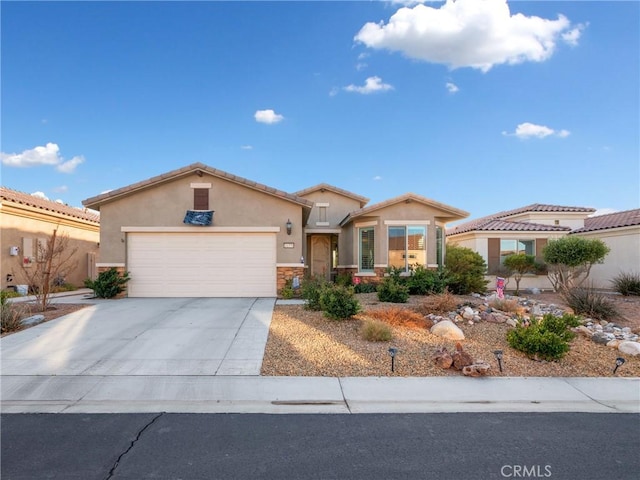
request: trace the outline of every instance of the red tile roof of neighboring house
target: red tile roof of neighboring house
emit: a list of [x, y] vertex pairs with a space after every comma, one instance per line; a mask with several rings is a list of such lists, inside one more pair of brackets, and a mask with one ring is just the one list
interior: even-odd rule
[[585, 218], [585, 226], [570, 233], [582, 233], [600, 230], [633, 226], [640, 225], [640, 209], [634, 209], [630, 210]]
[[[596, 212], [594, 208], [585, 207], [565, 206], [542, 204], [532, 204], [527, 206], [506, 211], [499, 212], [495, 214], [479, 218], [456, 226], [447, 230], [447, 236], [470, 232], [471, 231], [495, 231], [499, 230], [512, 231], [570, 231], [572, 228], [561, 226], [537, 224], [528, 222], [511, 221], [506, 219], [512, 216], [530, 212], [555, 212], [564, 213], [568, 212], [585, 213], [591, 213]], [[494, 222], [497, 220], [503, 220], [500, 222]]]
[[25, 193], [14, 190], [4, 187], [0, 187], [0, 198], [4, 201], [21, 204], [67, 216], [99, 224], [100, 220], [99, 214], [85, 209], [73, 207]]

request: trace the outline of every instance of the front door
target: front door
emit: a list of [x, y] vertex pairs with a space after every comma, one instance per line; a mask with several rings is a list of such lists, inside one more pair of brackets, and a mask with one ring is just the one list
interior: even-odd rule
[[330, 280], [331, 272], [331, 240], [329, 235], [315, 235], [311, 237], [311, 275], [325, 278], [325, 279]]

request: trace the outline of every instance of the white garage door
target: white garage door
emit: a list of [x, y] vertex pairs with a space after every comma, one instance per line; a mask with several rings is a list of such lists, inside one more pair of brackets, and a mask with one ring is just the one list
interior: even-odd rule
[[154, 233], [129, 233], [127, 243], [127, 266], [131, 279], [127, 284], [128, 296], [134, 297], [276, 297], [276, 236], [272, 233]]

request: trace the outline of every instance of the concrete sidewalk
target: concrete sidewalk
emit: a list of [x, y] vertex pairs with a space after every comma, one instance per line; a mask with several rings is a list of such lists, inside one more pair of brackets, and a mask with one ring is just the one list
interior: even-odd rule
[[435, 378], [365, 377], [334, 378], [330, 377], [185, 376], [3, 376], [1, 385], [2, 413], [48, 412], [65, 413], [122, 413], [145, 412], [224, 413], [433, 413], [448, 412], [579, 412], [602, 413], [640, 413], [640, 378], [493, 378], [439, 377]]

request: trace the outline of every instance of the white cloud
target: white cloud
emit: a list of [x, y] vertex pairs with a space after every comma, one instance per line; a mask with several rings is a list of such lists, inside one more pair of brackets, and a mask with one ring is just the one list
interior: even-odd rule
[[340, 89], [337, 87], [333, 87], [330, 91], [328, 95], [332, 97], [335, 96], [339, 93]]
[[253, 146], [249, 145], [242, 145], [240, 148], [243, 150], [252, 150], [253, 148]]
[[534, 124], [532, 123], [526, 122], [518, 125], [514, 133], [502, 132], [503, 135], [508, 136], [515, 136], [522, 139], [526, 139], [534, 137], [537, 138], [544, 138], [550, 136], [556, 136], [562, 138], [568, 137], [571, 133], [567, 130], [561, 130], [557, 131], [547, 126]]
[[255, 112], [254, 117], [257, 122], [262, 123], [269, 124], [273, 124], [278, 123], [284, 119], [284, 116], [279, 114], [275, 113], [275, 111], [271, 109], [267, 109], [265, 110], [259, 110]]
[[445, 64], [451, 68], [471, 67], [486, 72], [497, 64], [518, 64], [526, 61], [541, 62], [551, 57], [560, 39], [572, 44], [576, 44], [584, 25], [573, 26], [565, 16], [561, 15], [554, 21], [534, 16], [527, 16], [519, 13], [512, 15], [506, 0], [447, 0], [439, 9], [420, 4], [412, 8], [399, 8], [386, 23], [366, 23], [353, 39], [373, 49], [383, 49], [400, 52], [409, 57], [433, 63]]
[[0, 158], [3, 164], [12, 167], [23, 168], [44, 165], [50, 165], [55, 166], [57, 170], [63, 173], [72, 173], [79, 164], [84, 162], [84, 157], [80, 156], [74, 157], [66, 162], [60, 154], [60, 150], [58, 145], [54, 143], [48, 143], [44, 146], [38, 146], [32, 149], [23, 151], [22, 153], [11, 153], [13, 154], [0, 153]]
[[451, 82], [447, 82], [446, 85], [446, 87], [449, 93], [455, 93], [459, 91], [459, 87], [458, 86]]
[[578, 41], [581, 36], [582, 32], [588, 24], [578, 24], [576, 27], [562, 34], [562, 39], [567, 43], [572, 46], [578, 46]]
[[382, 177], [378, 175], [374, 177], [373, 178], [374, 181], [378, 181], [382, 180]]
[[368, 64], [363, 62], [359, 62], [358, 64], [357, 62], [355, 69], [358, 71], [360, 71], [368, 67]]
[[392, 85], [383, 83], [381, 78], [374, 76], [375, 77], [370, 77], [365, 80], [365, 85], [361, 86], [357, 86], [352, 84], [343, 88], [345, 91], [358, 93], [363, 94], [369, 94], [377, 92], [392, 90], [393, 86]]
[[41, 191], [37, 191], [30, 194], [32, 195], [32, 196], [46, 200], [50, 200], [49, 199], [45, 194], [45, 193]]
[[64, 193], [68, 191], [68, 186], [64, 185], [60, 185], [62, 186], [55, 187], [53, 190], [54, 192], [59, 193]]
[[599, 208], [591, 215], [588, 217], [594, 217], [609, 214], [618, 212], [618, 210], [610, 208]]

